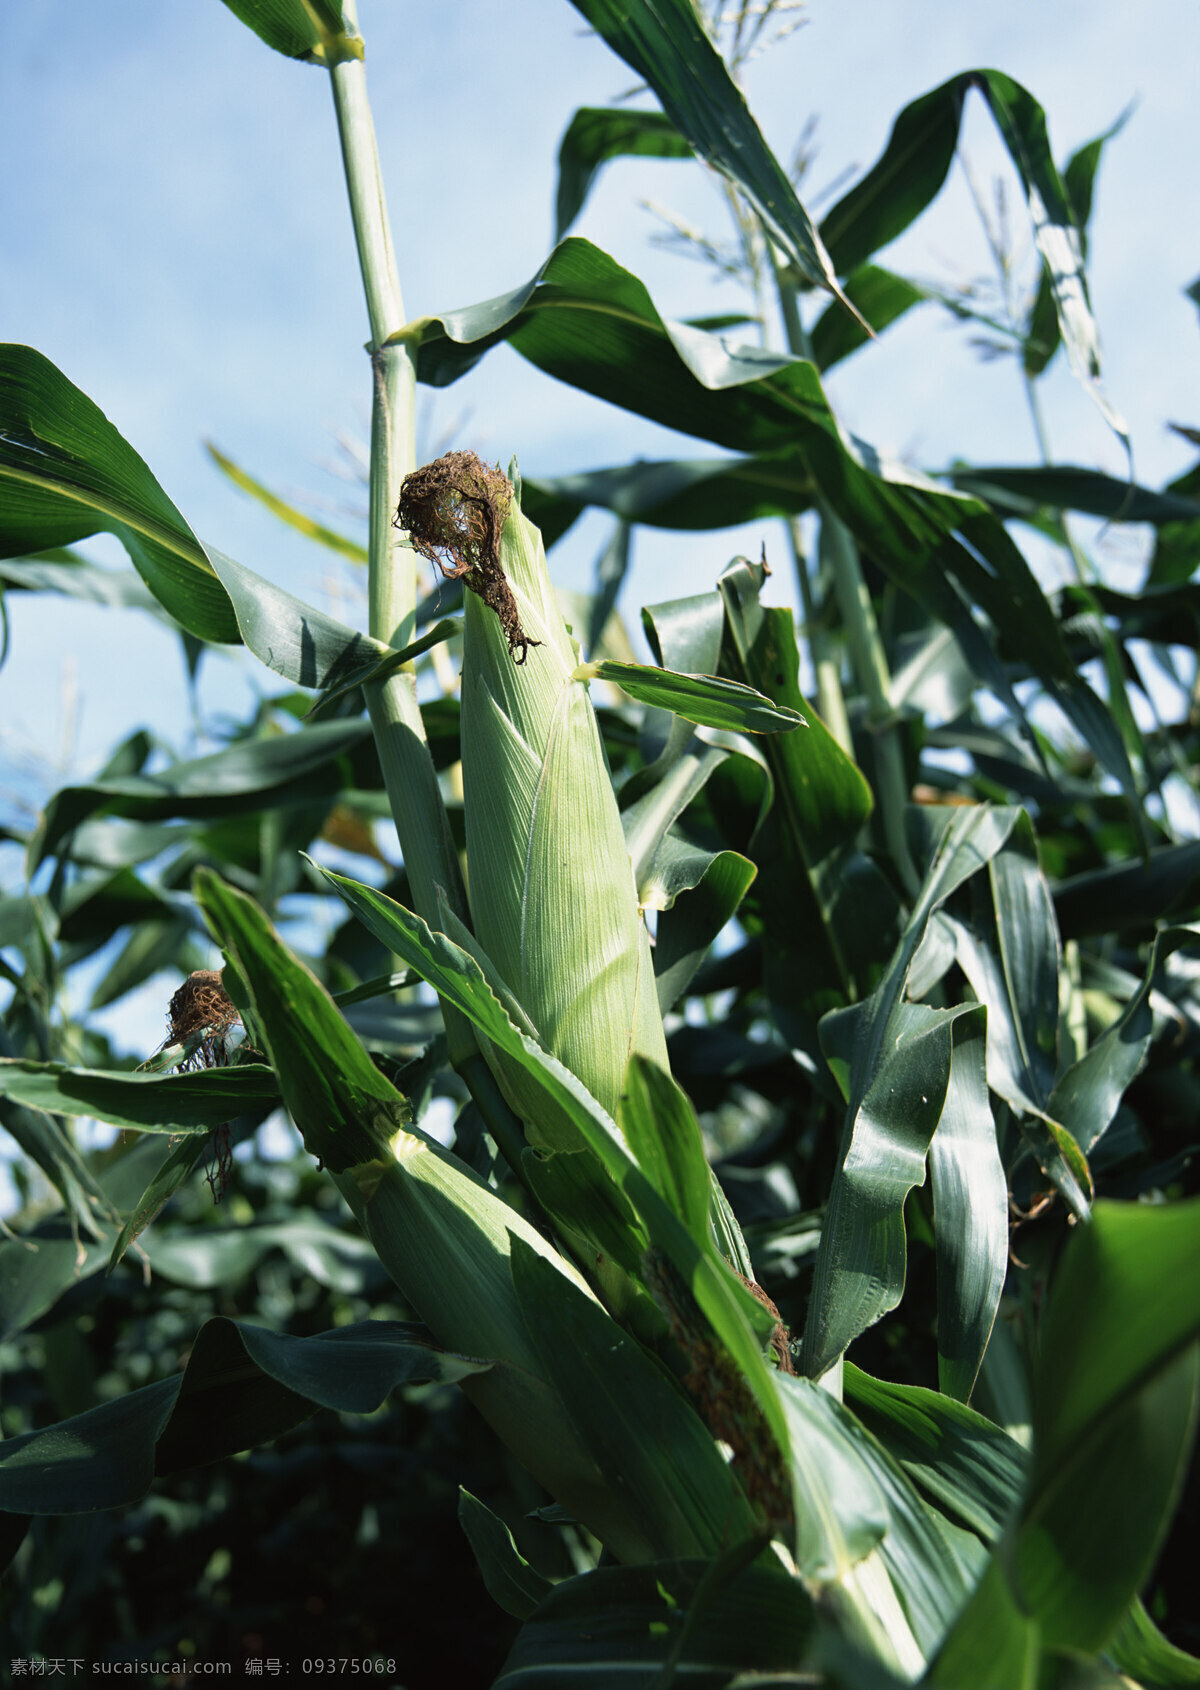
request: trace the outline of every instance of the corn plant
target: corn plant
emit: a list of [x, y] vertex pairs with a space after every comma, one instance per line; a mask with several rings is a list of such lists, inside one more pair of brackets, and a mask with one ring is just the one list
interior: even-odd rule
[[[1161, 492], [1058, 467], [959, 470], [941, 482], [886, 467], [839, 428], [820, 374], [931, 294], [870, 262], [941, 186], [968, 91], [987, 101], [1025, 190], [1043, 269], [1013, 342], [1030, 389], [1060, 344], [1113, 429], [1124, 426], [1101, 385], [1082, 246], [1101, 143], [1058, 170], [1037, 101], [1000, 71], [967, 71], [904, 109], [877, 164], [814, 226], [691, 0], [574, 3], [661, 107], [577, 112], [562, 141], [558, 244], [527, 287], [457, 313], [405, 315], [352, 0], [225, 0], [268, 46], [329, 75], [366, 298], [372, 395], [366, 631], [345, 627], [202, 541], [97, 406], [33, 349], [0, 351], [0, 577], [11, 588], [71, 591], [89, 567], [66, 548], [102, 528], [117, 535], [154, 600], [193, 641], [244, 645], [294, 689], [257, 734], [157, 772], [131, 744], [95, 782], [55, 793], [25, 842], [32, 893], [2, 906], [11, 993], [0, 1063], [0, 1119], [59, 1206], [0, 1248], [6, 1339], [59, 1310], [80, 1283], [156, 1260], [159, 1213], [185, 1193], [214, 1133], [213, 1195], [238, 1176], [234, 1151], [280, 1103], [412, 1320], [358, 1319], [303, 1336], [218, 1316], [196, 1334], [186, 1367], [0, 1445], [1, 1543], [18, 1574], [36, 1558], [42, 1521], [138, 1503], [154, 1478], [270, 1442], [320, 1408], [364, 1416], [416, 1383], [457, 1385], [553, 1512], [554, 1579], [523, 1554], [505, 1521], [464, 1488], [459, 1513], [489, 1592], [520, 1625], [495, 1683], [1020, 1685], [1197, 1682], [1200, 1666], [1159, 1632], [1141, 1600], [1179, 1499], [1193, 1443], [1200, 1350], [1200, 1228], [1192, 1188], [1195, 1037], [1196, 843], [1174, 836], [1161, 795], [1191, 778], [1192, 718], [1147, 734], [1129, 707], [1137, 638], [1182, 646], [1200, 514], [1194, 477]], [[568, 230], [600, 165], [619, 153], [698, 159], [727, 185], [760, 302], [772, 290], [785, 347], [664, 320], [641, 282]], [[417, 465], [414, 390], [452, 382], [502, 339], [549, 375], [727, 449], [728, 456], [541, 481], [459, 450]], [[569, 626], [550, 580], [545, 548], [590, 503], [631, 522], [692, 527], [782, 517], [806, 620], [763, 602], [767, 563], [738, 558], [691, 596], [642, 611], [654, 662], [638, 664], [611, 634], [612, 578]], [[141, 916], [96, 996], [118, 996], [166, 960], [185, 971], [163, 1048], [132, 1070], [54, 1016], [61, 969], [130, 921]], [[1157, 525], [1147, 594], [1113, 594], [1088, 563], [1057, 603], [1043, 592], [1004, 520], [1030, 510], [1073, 556], [1070, 509]], [[295, 890], [339, 901], [347, 920], [323, 956], [300, 956], [272, 918]], [[379, 855], [367, 822], [386, 808], [404, 867], [381, 886], [332, 870], [322, 841]], [[69, 1122], [88, 1115], [138, 1135], [102, 1166], [79, 1151]], [[461, 639], [458, 694], [418, 695], [428, 652]], [[1024, 681], [1056, 704], [1086, 752], [1038, 727]], [[421, 1124], [436, 1094], [460, 1106], [449, 1150]], [[169, 851], [169, 884], [136, 871]], [[811, 511], [820, 535], [810, 557], [797, 518]], [[941, 746], [962, 754], [953, 772], [924, 755]], [[818, 703], [800, 692], [806, 647]], [[1105, 697], [1083, 671], [1100, 654]]]

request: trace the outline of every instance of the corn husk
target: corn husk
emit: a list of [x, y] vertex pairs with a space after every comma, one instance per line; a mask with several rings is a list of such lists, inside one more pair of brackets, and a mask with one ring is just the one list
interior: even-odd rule
[[[667, 1060], [648, 942], [609, 770], [586, 682], [572, 678], [580, 660], [553, 594], [540, 535], [511, 497], [495, 551], [495, 563], [507, 592], [491, 583], [483, 595], [467, 573], [462, 695], [462, 749], [470, 908], [476, 937], [546, 1044], [588, 1087], [609, 1113], [615, 1114], [629, 1058], [635, 1051], [666, 1068]], [[512, 1106], [528, 1119], [533, 1141], [564, 1145], [562, 1129], [539, 1116], [519, 1076], [500, 1061], [495, 1070]]]

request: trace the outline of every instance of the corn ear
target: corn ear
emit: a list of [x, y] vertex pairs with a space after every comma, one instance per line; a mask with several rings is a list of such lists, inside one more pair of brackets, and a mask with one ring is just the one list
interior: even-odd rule
[[[408, 495], [416, 476], [407, 482], [399, 513], [417, 545], [473, 589], [466, 595], [462, 700], [462, 754], [470, 907], [477, 939], [552, 1052], [578, 1076], [611, 1115], [616, 1111], [629, 1058], [636, 1052], [666, 1068], [667, 1059], [648, 943], [604, 750], [585, 681], [573, 678], [580, 660], [553, 595], [540, 534], [524, 516], [508, 480], [469, 454], [455, 453], [417, 474], [439, 479], [438, 532]], [[496, 1071], [512, 1105], [528, 1119], [534, 1140], [564, 1146], [560, 1132], [542, 1122], [518, 1075], [500, 1060]]]

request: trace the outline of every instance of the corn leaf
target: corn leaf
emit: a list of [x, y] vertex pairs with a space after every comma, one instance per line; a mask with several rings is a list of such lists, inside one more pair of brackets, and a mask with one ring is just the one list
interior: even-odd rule
[[1085, 1155], [1111, 1124], [1123, 1094], [1146, 1062], [1154, 1027], [1149, 999], [1161, 966], [1174, 951], [1200, 943], [1200, 928], [1186, 927], [1163, 929], [1155, 937], [1146, 974], [1117, 1020], [1090, 1046], [1086, 1053], [1060, 1076], [1048, 1101], [1048, 1113], [1069, 1130]]
[[1026, 1449], [986, 1418], [941, 1392], [876, 1379], [847, 1362], [843, 1374], [845, 1399], [856, 1415], [927, 1497], [989, 1543], [997, 1542], [1023, 1498], [1030, 1463]]
[[1195, 1199], [1166, 1208], [1099, 1202], [1089, 1225], [1075, 1230], [1051, 1289], [1040, 1334], [1034, 1383], [1033, 1465], [1023, 1510], [989, 1564], [987, 1573], [945, 1644], [930, 1675], [931, 1684], [948, 1687], [968, 1682], [993, 1690], [1028, 1681], [1028, 1666], [1043, 1645], [1093, 1652], [1118, 1633], [1165, 1533], [1194, 1437], [1200, 1358], [1200, 1230]]
[[211, 1068], [187, 1074], [118, 1073], [71, 1068], [66, 1064], [0, 1059], [0, 1093], [34, 1109], [74, 1116], [91, 1116], [123, 1128], [169, 1135], [203, 1133], [258, 1105], [275, 1106], [280, 1092], [271, 1070], [257, 1063], [230, 1068]]
[[954, 156], [966, 95], [974, 88], [986, 101], [1019, 178], [1053, 297], [1059, 331], [1075, 375], [1128, 450], [1127, 427], [1101, 391], [1098, 335], [1089, 300], [1081, 236], [1071, 199], [1050, 153], [1044, 110], [1025, 88], [1000, 71], [980, 69], [960, 73], [900, 111], [881, 157], [823, 219], [819, 231], [839, 274], [846, 274], [902, 233], [939, 193]]
[[664, 113], [623, 108], [582, 108], [575, 111], [559, 146], [555, 222], [555, 241], [561, 240], [581, 212], [600, 168], [613, 158], [637, 156], [664, 159], [690, 159], [695, 156], [692, 147]]
[[829, 257], [786, 173], [766, 143], [740, 91], [687, 0], [574, 0], [574, 4], [603, 38], [651, 87], [671, 122], [699, 156], [745, 194], [773, 240], [803, 279], [842, 297]]
[[1125, 748], [1108, 710], [1078, 673], [1061, 628], [1020, 550], [994, 514], [978, 503], [941, 492], [928, 480], [884, 461], [865, 441], [847, 441], [827, 403], [814, 365], [661, 318], [643, 285], [588, 242], [568, 236], [527, 285], [483, 304], [418, 320], [403, 332], [417, 346], [419, 379], [442, 386], [466, 373], [490, 347], [507, 338], [521, 355], [557, 378], [672, 428], [745, 452], [800, 446], [812, 477], [866, 553], [931, 615], [951, 628], [977, 677], [995, 690], [1020, 722], [1024, 715], [990, 637], [968, 609], [975, 603], [1010, 650], [1018, 651], [1092, 749], [1129, 794], [1137, 792]]
[[390, 653], [388, 647], [343, 625], [211, 547], [206, 553], [229, 595], [243, 641], [265, 665], [295, 684], [316, 690], [347, 686], [368, 674]]
[[1200, 501], [1171, 491], [1158, 492], [1096, 470], [1061, 464], [1043, 466], [976, 466], [948, 471], [947, 481], [962, 492], [985, 501], [1005, 517], [1032, 520], [1046, 510], [1073, 510], [1114, 521], [1147, 523], [1159, 528], [1178, 522], [1200, 521]]
[[96, 406], [42, 355], [25, 346], [0, 345], [0, 510], [0, 554], [13, 557], [63, 546], [100, 531], [112, 532], [122, 542], [143, 581], [174, 619], [200, 639], [235, 643], [239, 638], [229, 598], [198, 540], [144, 463]]
[[825, 1587], [822, 1593], [829, 1605], [854, 1614], [853, 1628], [871, 1640], [878, 1655], [890, 1665], [912, 1674], [935, 1650], [965, 1602], [984, 1557], [978, 1540], [954, 1527], [924, 1500], [904, 1470], [846, 1407], [811, 1381], [776, 1375], [791, 1427], [798, 1531], [797, 1562], [805, 1576]]
[[336, 793], [344, 783], [338, 760], [364, 745], [371, 735], [368, 723], [353, 721], [321, 724], [298, 732], [241, 742], [211, 755], [174, 764], [152, 775], [128, 775], [60, 789], [49, 801], [28, 848], [31, 870], [83, 821], [99, 813], [150, 821], [176, 816], [209, 817], [262, 809], [275, 803]]
[[799, 711], [778, 707], [752, 687], [710, 675], [682, 674], [649, 666], [602, 659], [584, 665], [574, 673], [577, 679], [599, 679], [615, 683], [633, 698], [652, 707], [668, 710], [698, 725], [748, 733], [774, 733], [808, 725]]
[[113, 1241], [106, 1272], [111, 1273], [136, 1241], [190, 1176], [208, 1148], [208, 1140], [199, 1134], [187, 1137], [171, 1151], [149, 1182]]
[[804, 1340], [804, 1371], [819, 1378], [864, 1328], [899, 1300], [906, 1272], [903, 1203], [909, 1189], [923, 1181], [927, 1150], [948, 1090], [954, 1044], [977, 1034], [974, 1006], [940, 1012], [902, 1002], [905, 983], [934, 911], [962, 884], [986, 865], [1006, 843], [1020, 812], [980, 809], [956, 812], [948, 821], [916, 906], [881, 982], [869, 999], [829, 1028], [844, 1040], [849, 1019], [856, 1024], [847, 1080], [849, 1103], [817, 1263]]
[[765, 1686], [788, 1680], [805, 1651], [815, 1625], [811, 1602], [799, 1582], [765, 1559], [721, 1577], [711, 1561], [653, 1562], [637, 1567], [604, 1567], [558, 1584], [522, 1628], [493, 1690], [528, 1690], [551, 1682], [559, 1690], [591, 1690], [599, 1683], [649, 1683], [671, 1672], [697, 1690], [722, 1690], [742, 1671], [762, 1674]]
[[1156, 1627], [1139, 1599], [1135, 1598], [1125, 1619], [1106, 1647], [1106, 1653], [1122, 1673], [1139, 1683], [1160, 1690], [1170, 1687], [1200, 1684], [1200, 1660], [1171, 1644]]
[[290, 1111], [308, 1149], [337, 1174], [377, 1156], [385, 1144], [412, 1119], [407, 1101], [380, 1073], [332, 1000], [279, 940], [261, 910], [246, 895], [225, 884], [212, 870], [200, 869], [195, 876], [194, 891], [218, 942], [244, 982], [256, 1023], [263, 1028], [274, 1069]]
[[867, 329], [880, 333], [915, 306], [926, 302], [932, 297], [928, 290], [897, 274], [872, 264], [862, 264], [844, 279], [845, 294], [859, 315], [857, 320], [835, 304], [828, 307], [812, 326], [811, 351], [816, 365], [822, 372], [868, 343], [872, 337]]
[[32, 1514], [74, 1514], [126, 1505], [143, 1497], [155, 1477], [217, 1460], [275, 1438], [323, 1407], [360, 1415], [375, 1412], [398, 1385], [431, 1380], [454, 1381], [487, 1369], [489, 1362], [446, 1354], [419, 1329], [396, 1322], [367, 1321], [314, 1337], [296, 1337], [217, 1317], [200, 1328], [184, 1371], [50, 1427], [9, 1439], [0, 1448], [0, 1508]]
[[[773, 516], [798, 514], [810, 506], [814, 485], [803, 455], [792, 446], [752, 456], [646, 462], [552, 478], [525, 479], [525, 510], [551, 544], [589, 507], [607, 509], [624, 521], [667, 530], [699, 531], [732, 526]], [[698, 667], [674, 662], [671, 667]]]
[[1081, 938], [1103, 933], [1152, 932], [1158, 921], [1165, 919], [1189, 920], [1200, 916], [1200, 842], [1189, 841], [1152, 850], [1144, 861], [1124, 861], [1083, 872], [1057, 883], [1052, 894], [1061, 935], [1065, 938]]
[[991, 1335], [1007, 1273], [1009, 1248], [1008, 1183], [998, 1148], [988, 1089], [986, 1066], [988, 1015], [985, 1009], [962, 1023], [955, 1038], [946, 1100], [928, 1153], [936, 1238], [938, 1381], [943, 1393], [968, 1403]]
[[[27, 1108], [0, 1089], [0, 1124], [30, 1160], [39, 1167], [62, 1198], [67, 1211], [92, 1237], [112, 1218], [111, 1204], [96, 1177], [54, 1115], [37, 1108]], [[11, 1049], [4, 1030], [0, 1029], [0, 1051]]]
[[458, 1518], [469, 1541], [488, 1592], [503, 1610], [520, 1620], [527, 1619], [537, 1606], [555, 1587], [530, 1564], [517, 1548], [510, 1529], [494, 1512], [461, 1485], [459, 1491]]
[[74, 1235], [60, 1217], [56, 1222], [45, 1223], [33, 1233], [0, 1241], [0, 1341], [7, 1342], [53, 1309], [65, 1293], [102, 1270], [108, 1253], [110, 1234], [108, 1229], [91, 1228], [99, 1235], [86, 1243]]
[[927, 1153], [946, 1101], [955, 1042], [977, 1031], [977, 1012], [971, 1008], [939, 1012], [920, 1005], [899, 1005], [889, 1027], [889, 1047], [847, 1126], [822, 1232], [804, 1340], [804, 1369], [814, 1379], [829, 1369], [854, 1338], [898, 1303], [903, 1289], [907, 1262], [903, 1206], [910, 1190], [924, 1182]]
[[[1063, 172], [1063, 183], [1083, 257], [1087, 256], [1088, 225], [1090, 221], [1095, 177], [1106, 142], [1121, 131], [1131, 111], [1129, 106], [1110, 128], [1075, 152]], [[1023, 364], [1028, 375], [1037, 376], [1045, 369], [1061, 343], [1053, 282], [1047, 270], [1043, 268], [1036, 297], [1029, 315], [1023, 352]]]
[[754, 864], [734, 850], [712, 853], [681, 846], [669, 835], [650, 872], [666, 903], [659, 914], [654, 955], [655, 981], [660, 1008], [664, 1016], [679, 1002], [703, 962], [714, 940], [736, 913], [757, 873]]
[[147, 610], [176, 630], [179, 625], [166, 611], [135, 570], [109, 570], [64, 551], [61, 555], [0, 561], [0, 585], [10, 590], [54, 593], [84, 602], [115, 608], [130, 608]]
[[[796, 735], [773, 736], [762, 743], [762, 756], [771, 778], [769, 805], [755, 826], [754, 843], [759, 872], [754, 899], [771, 917], [764, 924], [764, 975], [776, 1021], [793, 1044], [817, 1055], [816, 1021], [822, 1012], [848, 1000], [860, 975], [872, 964], [895, 921], [895, 899], [869, 860], [857, 848], [857, 840], [874, 804], [865, 777], [808, 704], [803, 704], [810, 729], [799, 744]], [[738, 678], [762, 690], [783, 708], [800, 708], [799, 657], [792, 620], [788, 612], [760, 605], [764, 576], [762, 567], [737, 561], [724, 572], [719, 588], [728, 632], [724, 663]]]
[[304, 515], [301, 511], [272, 492], [209, 441], [205, 443], [207, 452], [217, 466], [231, 481], [291, 528], [322, 545], [358, 563], [365, 564], [368, 558], [366, 547]]
[[631, 1061], [617, 1119], [637, 1163], [700, 1246], [706, 1246], [710, 1236], [709, 1204], [711, 1179], [700, 1127], [689, 1100], [671, 1076], [655, 1065], [635, 1056]]
[[270, 47], [287, 57], [323, 63], [324, 49], [330, 38], [346, 29], [339, 0], [223, 0], [229, 9]]

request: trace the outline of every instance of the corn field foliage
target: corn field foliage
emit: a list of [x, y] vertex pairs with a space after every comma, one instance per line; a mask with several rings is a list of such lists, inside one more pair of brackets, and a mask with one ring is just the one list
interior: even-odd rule
[[[821, 378], [932, 295], [875, 259], [940, 193], [967, 98], [985, 102], [1022, 185], [1041, 275], [1004, 341], [1018, 385], [1064, 358], [1122, 442], [1125, 426], [1103, 389], [1085, 265], [1093, 184], [1107, 136], [1057, 162], [1035, 96], [998, 70], [968, 70], [904, 107], [880, 156], [815, 224], [742, 99], [734, 41], [680, 0], [574, 0], [579, 13], [655, 100], [576, 112], [561, 143], [557, 242], [536, 275], [475, 306], [408, 319], [387, 222], [356, 19], [348, 0], [225, 0], [263, 45], [330, 79], [370, 320], [372, 419], [365, 629], [344, 626], [201, 540], [100, 406], [34, 348], [0, 347], [0, 581], [5, 589], [152, 603], [190, 654], [242, 643], [287, 684], [209, 755], [171, 760], [138, 732], [86, 783], [58, 790], [23, 838], [28, 889], [0, 900], [4, 1009], [0, 1101], [23, 1204], [0, 1245], [0, 1604], [7, 1655], [154, 1661], [175, 1654], [368, 1656], [395, 1684], [931, 1686], [943, 1690], [1200, 1683], [1187, 1536], [1200, 1352], [1200, 1211], [1197, 1207], [1200, 845], [1182, 829], [1197, 759], [1198, 471], [1159, 491], [1060, 461], [923, 474], [887, 464], [838, 424]], [[666, 321], [640, 280], [570, 229], [604, 161], [621, 154], [699, 161], [728, 187], [743, 273], [784, 326]], [[552, 379], [694, 438], [698, 456], [541, 480], [530, 463], [486, 464], [465, 448], [417, 466], [415, 385], [449, 386], [503, 342]], [[640, 616], [653, 661], [640, 664], [614, 608], [634, 526], [703, 532], [749, 522], [798, 589], [802, 619], [764, 601], [765, 557], [744, 558]], [[73, 970], [106, 950], [92, 1013], [166, 970], [178, 983], [164, 1048], [121, 1056], [64, 1005]], [[587, 507], [614, 515], [594, 594], [564, 619], [545, 553]], [[1082, 542], [1077, 513], [1154, 529], [1142, 590], [1116, 592]], [[131, 569], [107, 574], [71, 548], [101, 530], [123, 542]], [[290, 1157], [255, 1154], [261, 1124], [281, 1107], [296, 1128]], [[1021, 546], [1035, 532], [1072, 584], [1046, 593]], [[245, 468], [219, 460], [241, 485], [313, 532]], [[111, 1150], [81, 1149], [85, 1117], [122, 1129]], [[447, 1149], [422, 1123], [452, 1119]]]

